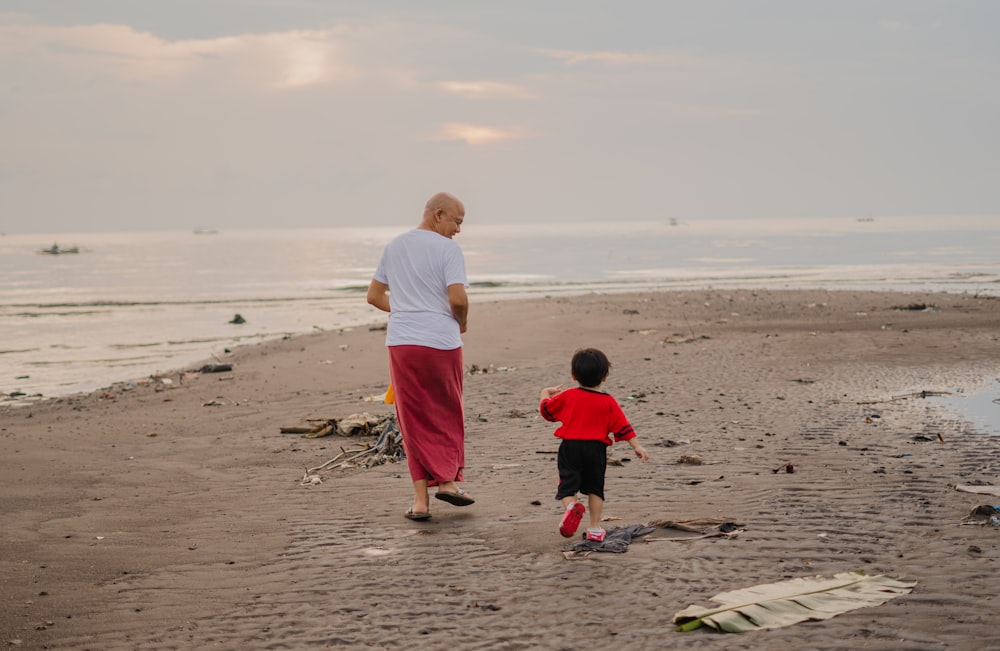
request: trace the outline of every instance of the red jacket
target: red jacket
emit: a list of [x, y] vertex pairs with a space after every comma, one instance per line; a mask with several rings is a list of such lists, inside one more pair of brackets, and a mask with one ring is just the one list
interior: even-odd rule
[[626, 441], [637, 436], [614, 397], [605, 393], [580, 387], [563, 391], [550, 398], [541, 401], [539, 411], [545, 420], [563, 423], [553, 434], [557, 437], [570, 440], [595, 440], [610, 445], [615, 441]]

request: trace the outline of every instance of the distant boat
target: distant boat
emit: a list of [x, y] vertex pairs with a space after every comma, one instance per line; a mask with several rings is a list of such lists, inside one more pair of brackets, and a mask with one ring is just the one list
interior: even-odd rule
[[39, 250], [39, 253], [56, 255], [57, 254], [75, 254], [79, 253], [79, 248], [75, 246], [67, 248], [62, 248], [57, 244], [53, 244], [51, 247]]
[[213, 228], [207, 229], [197, 229], [192, 232], [197, 235], [207, 235], [218, 234], [217, 230]]

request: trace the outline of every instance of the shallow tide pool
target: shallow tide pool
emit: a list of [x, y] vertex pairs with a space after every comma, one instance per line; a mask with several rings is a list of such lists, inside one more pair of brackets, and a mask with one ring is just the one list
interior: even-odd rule
[[946, 410], [971, 423], [976, 430], [985, 434], [1000, 435], [1000, 377], [976, 389], [950, 395], [940, 399]]

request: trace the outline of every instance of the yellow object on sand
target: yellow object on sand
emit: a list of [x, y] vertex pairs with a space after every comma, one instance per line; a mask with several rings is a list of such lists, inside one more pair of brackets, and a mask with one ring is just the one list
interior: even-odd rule
[[391, 383], [390, 383], [383, 399], [385, 404], [394, 404], [395, 400], [394, 390]]

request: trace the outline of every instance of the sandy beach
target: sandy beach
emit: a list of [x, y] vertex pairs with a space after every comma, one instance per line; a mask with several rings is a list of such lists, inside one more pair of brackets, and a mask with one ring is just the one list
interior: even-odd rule
[[[1000, 497], [955, 490], [958, 484], [1000, 484], [1000, 441], [941, 409], [934, 396], [997, 387], [1000, 365], [1000, 300], [966, 295], [760, 290], [604, 294], [472, 304], [465, 343], [467, 456], [466, 488], [478, 502], [464, 509], [433, 500], [430, 522], [405, 520], [412, 490], [404, 463], [323, 471], [320, 484], [301, 485], [304, 470], [329, 460], [358, 438], [281, 433], [281, 427], [362, 413], [389, 414], [392, 406], [365, 399], [385, 392], [388, 375], [382, 316], [372, 311], [373, 328], [317, 333], [234, 350], [219, 362], [233, 365], [231, 372], [174, 374], [22, 407], [0, 406], [0, 515], [0, 646], [24, 649], [641, 649], [1000, 649], [1000, 528], [962, 523], [975, 506], [1000, 503]], [[558, 528], [554, 428], [536, 412], [539, 388], [569, 381], [569, 358], [583, 345], [602, 348], [614, 364], [606, 389], [618, 398], [652, 458], [609, 467], [605, 527], [700, 520], [738, 523], [739, 534], [714, 538], [663, 526], [633, 541], [626, 553], [566, 554]], [[674, 631], [673, 615], [691, 604], [710, 606], [716, 593], [794, 578], [855, 570], [916, 581], [912, 593], [822, 621], [745, 634]], [[614, 446], [615, 459], [628, 458], [630, 449]]]

